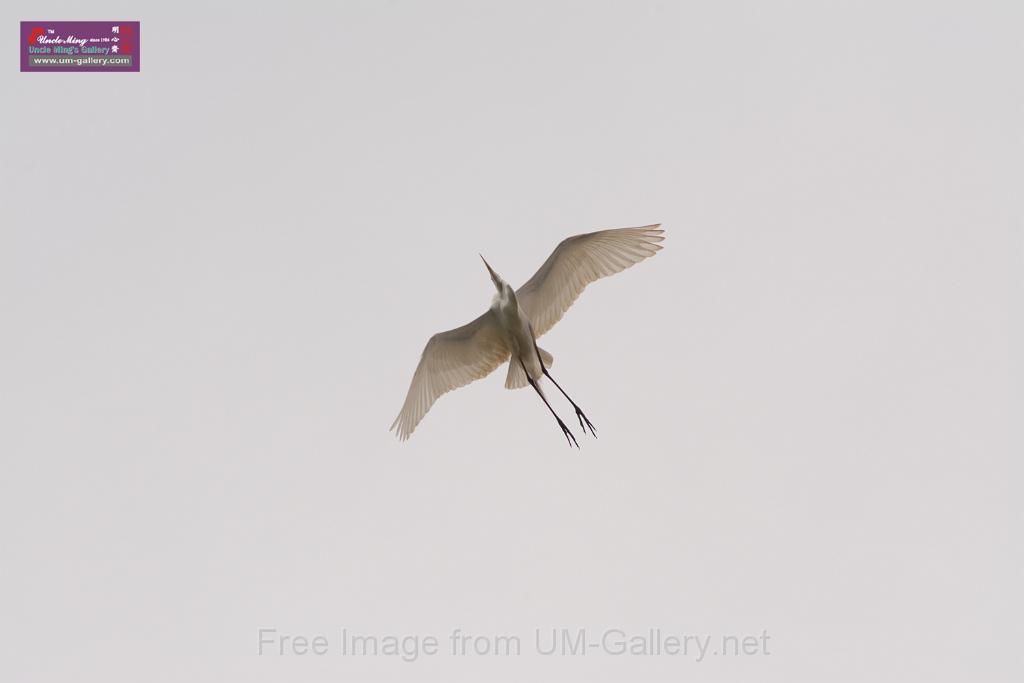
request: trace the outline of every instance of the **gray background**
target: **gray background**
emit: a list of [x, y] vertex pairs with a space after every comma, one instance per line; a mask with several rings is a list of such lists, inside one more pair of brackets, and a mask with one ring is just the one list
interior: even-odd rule
[[[141, 19], [142, 74], [20, 74], [11, 42], [0, 75], [0, 458], [0, 666], [5, 680], [1010, 680], [1021, 676], [1021, 429], [1021, 269], [1024, 13], [1019, 2], [385, 3], [288, 4], [6, 2], [0, 15], [9, 42], [20, 19]], [[525, 280], [560, 239], [572, 233], [655, 222], [667, 227], [666, 249], [654, 259], [592, 287], [542, 344], [555, 355], [555, 375], [588, 412], [601, 434], [571, 451], [535, 395], [503, 390], [504, 371], [441, 399], [407, 444], [387, 433], [428, 335], [467, 322], [487, 307], [493, 290], [477, 252], [513, 283]], [[409, 664], [392, 658], [256, 657], [257, 627], [296, 633], [505, 633], [530, 641], [535, 626], [771, 635], [770, 657], [436, 657]]]

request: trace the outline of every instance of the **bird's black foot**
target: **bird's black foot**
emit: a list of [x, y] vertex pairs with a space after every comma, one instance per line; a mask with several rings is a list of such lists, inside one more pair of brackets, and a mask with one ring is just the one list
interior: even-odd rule
[[558, 423], [564, 434], [569, 442], [569, 445], [577, 447], [579, 450], [579, 445], [576, 438], [561, 419], [556, 417]]
[[596, 439], [596, 431], [593, 424], [591, 422], [579, 407], [574, 405], [575, 411], [581, 427], [586, 434], [588, 426], [591, 433]]

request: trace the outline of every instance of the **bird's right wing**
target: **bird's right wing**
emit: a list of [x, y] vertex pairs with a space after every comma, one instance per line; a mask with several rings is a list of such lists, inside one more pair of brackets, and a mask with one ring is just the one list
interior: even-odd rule
[[529, 317], [535, 336], [539, 337], [551, 329], [561, 318], [587, 285], [596, 280], [619, 272], [653, 255], [662, 248], [659, 243], [664, 239], [658, 224], [643, 227], [612, 229], [573, 236], [562, 241], [538, 270], [515, 294], [519, 304]]
[[495, 314], [490, 310], [466, 325], [432, 336], [425, 347], [411, 383], [404, 405], [391, 427], [402, 441], [407, 439], [437, 399], [445, 393], [487, 376], [509, 358], [510, 352], [504, 340]]

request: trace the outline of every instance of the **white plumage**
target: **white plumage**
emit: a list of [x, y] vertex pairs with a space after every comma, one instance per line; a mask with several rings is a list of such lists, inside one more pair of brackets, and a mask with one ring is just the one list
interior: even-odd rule
[[[547, 399], [536, 383], [545, 374], [550, 378], [551, 355], [536, 346], [536, 338], [546, 333], [558, 322], [588, 284], [603, 277], [617, 273], [653, 255], [662, 248], [663, 232], [657, 224], [644, 227], [613, 229], [578, 235], [563, 240], [530, 279], [515, 291], [486, 264], [497, 291], [490, 309], [467, 325], [433, 335], [424, 349], [402, 408], [391, 427], [403, 441], [408, 438], [436, 400], [445, 393], [488, 375], [506, 361], [510, 363], [506, 388], [519, 388], [531, 383], [547, 404]], [[593, 427], [573, 401], [582, 428]], [[552, 409], [571, 445], [576, 440]]]

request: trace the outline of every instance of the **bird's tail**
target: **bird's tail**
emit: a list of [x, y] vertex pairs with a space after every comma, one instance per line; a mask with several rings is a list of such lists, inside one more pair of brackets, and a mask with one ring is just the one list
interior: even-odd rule
[[[518, 389], [528, 385], [528, 379], [522, 365], [514, 355], [509, 363], [509, 367], [505, 385], [505, 389]], [[553, 363], [553, 359], [552, 355], [543, 349], [538, 347], [539, 354], [543, 363], [546, 368], [550, 368]]]

